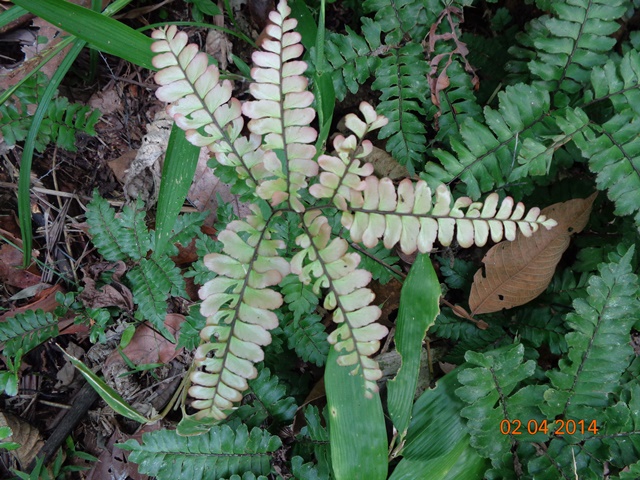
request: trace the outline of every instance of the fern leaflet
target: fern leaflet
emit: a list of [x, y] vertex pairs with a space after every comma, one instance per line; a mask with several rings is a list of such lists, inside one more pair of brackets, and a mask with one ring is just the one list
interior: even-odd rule
[[162, 430], [143, 434], [141, 445], [135, 440], [129, 440], [123, 444], [118, 444], [119, 448], [131, 451], [130, 459], [139, 465], [140, 473], [154, 476], [160, 480], [173, 480], [184, 477], [186, 471], [192, 480], [204, 480], [212, 478], [227, 478], [239, 472], [245, 472], [260, 475], [267, 475], [271, 470], [271, 454], [282, 446], [279, 438], [257, 428], [248, 431], [246, 425], [240, 425], [235, 431], [226, 425], [213, 427], [208, 433], [193, 437], [181, 437], [173, 430]]
[[58, 335], [58, 317], [49, 312], [44, 312], [41, 308], [35, 311], [29, 310], [11, 317], [0, 323], [0, 342], [4, 343], [3, 355], [10, 357], [14, 357], [21, 348], [25, 354], [45, 341]]

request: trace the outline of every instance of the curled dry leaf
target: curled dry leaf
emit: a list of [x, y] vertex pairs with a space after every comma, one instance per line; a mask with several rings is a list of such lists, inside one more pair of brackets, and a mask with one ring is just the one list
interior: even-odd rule
[[522, 305], [537, 297], [547, 288], [563, 253], [568, 247], [571, 235], [581, 231], [586, 226], [597, 192], [585, 199], [575, 199], [552, 205], [542, 210], [541, 215], [557, 220], [557, 226], [549, 230], [541, 228], [530, 237], [525, 237], [519, 233], [513, 242], [506, 241], [499, 243], [490, 249], [483, 259], [484, 271], [480, 269], [474, 276], [469, 303], [472, 315], [494, 312]]
[[12, 435], [5, 440], [17, 443], [21, 445], [18, 449], [10, 452], [16, 457], [21, 466], [25, 467], [31, 463], [44, 444], [41, 434], [37, 429], [22, 419], [7, 412], [0, 412], [0, 427], [4, 427], [8, 426], [12, 431]]

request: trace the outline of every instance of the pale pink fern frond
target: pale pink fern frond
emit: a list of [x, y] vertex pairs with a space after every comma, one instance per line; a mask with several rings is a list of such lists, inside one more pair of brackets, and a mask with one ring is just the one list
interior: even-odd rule
[[228, 80], [220, 81], [219, 69], [214, 65], [208, 65], [208, 58], [206, 54], [198, 51], [198, 45], [188, 43], [187, 33], [178, 31], [175, 26], [168, 26], [154, 31], [152, 36], [155, 40], [151, 48], [156, 54], [153, 59], [153, 65], [159, 69], [155, 76], [155, 82], [162, 86], [156, 91], [156, 95], [160, 100], [169, 103], [167, 110], [179, 127], [185, 130], [187, 139], [194, 145], [205, 146], [214, 153], [221, 164], [235, 167], [241, 179], [248, 178], [255, 186], [265, 173], [263, 162], [266, 155], [261, 146], [261, 138], [256, 135], [247, 139], [240, 136], [244, 123], [241, 113], [240, 101], [232, 97], [232, 83]]
[[335, 151], [335, 155], [320, 155], [318, 162], [323, 171], [320, 174], [319, 183], [312, 185], [309, 190], [312, 195], [317, 198], [329, 198], [337, 208], [344, 211], [348, 209], [347, 204], [355, 194], [366, 187], [363, 179], [373, 174], [373, 166], [364, 160], [373, 150], [372, 142], [363, 139], [366, 134], [387, 124], [389, 120], [377, 114], [372, 106], [366, 102], [362, 102], [359, 108], [364, 117], [364, 121], [354, 114], [350, 114], [345, 117], [345, 126], [356, 134], [345, 137], [338, 134], [334, 139], [333, 144]]
[[204, 257], [205, 266], [219, 275], [201, 287], [199, 294], [202, 301], [200, 311], [206, 318], [206, 325], [200, 333], [203, 343], [195, 352], [195, 365], [200, 368], [191, 375], [192, 385], [188, 393], [195, 399], [191, 405], [198, 410], [197, 418], [224, 419], [242, 397], [242, 392], [248, 388], [247, 380], [256, 377], [257, 371], [254, 365], [264, 359], [262, 347], [271, 343], [270, 331], [279, 325], [278, 319], [273, 311], [282, 305], [282, 295], [268, 287], [276, 285], [290, 272], [289, 262], [278, 256], [277, 250], [284, 248], [284, 241], [271, 239], [258, 206], [252, 205], [253, 214], [241, 221], [233, 221], [217, 237], [224, 244], [223, 253], [212, 253]]
[[484, 202], [474, 202], [468, 197], [458, 198], [451, 206], [452, 198], [450, 190], [444, 185], [438, 186], [434, 196], [426, 183], [421, 180], [414, 184], [411, 180], [405, 179], [396, 187], [389, 178], [379, 179], [372, 176], [366, 179], [364, 188], [353, 195], [347, 212], [343, 212], [341, 219], [343, 225], [348, 228], [352, 239], [372, 249], [383, 238], [385, 248], [391, 248], [399, 242], [401, 250], [408, 254], [418, 250], [423, 253], [430, 252], [436, 239], [443, 245], [449, 246], [455, 236], [460, 246], [467, 248], [472, 245], [484, 246], [490, 236], [495, 243], [505, 238], [514, 241], [518, 228], [525, 236], [529, 236], [541, 226], [549, 229], [556, 225], [555, 221], [540, 214], [540, 209], [532, 208], [526, 215], [523, 203], [514, 204], [512, 197], [506, 197], [500, 205], [498, 194], [491, 193]]
[[389, 331], [384, 326], [376, 322], [381, 314], [380, 307], [371, 304], [376, 296], [366, 287], [371, 279], [371, 273], [358, 267], [361, 257], [356, 253], [348, 251], [348, 243], [342, 238], [331, 239], [331, 228], [326, 217], [322, 216], [318, 210], [306, 212], [304, 218], [304, 232], [295, 241], [302, 249], [291, 260], [291, 272], [297, 274], [303, 283], [313, 283], [313, 290], [319, 294], [321, 288], [328, 291], [323, 304], [324, 308], [333, 312], [333, 321], [339, 325], [329, 336], [328, 340], [339, 353], [344, 351], [337, 360], [340, 365], [352, 367], [352, 374], [362, 373], [365, 381], [365, 395], [370, 398], [378, 389], [376, 381], [383, 376], [379, 366], [371, 357], [380, 348], [380, 340], [386, 336]]
[[262, 182], [257, 191], [260, 196], [275, 206], [287, 200], [294, 211], [303, 212], [305, 208], [299, 199], [299, 190], [307, 186], [306, 178], [317, 175], [319, 165], [313, 160], [317, 150], [312, 144], [317, 138], [317, 131], [309, 126], [315, 117], [315, 110], [311, 108], [314, 98], [313, 94], [307, 90], [308, 80], [302, 75], [307, 67], [306, 63], [297, 59], [303, 52], [300, 33], [293, 31], [298, 21], [289, 17], [291, 10], [283, 0], [269, 16], [270, 24], [265, 28], [269, 38], [264, 40], [261, 47], [263, 51], [255, 52], [252, 57], [255, 66], [251, 71], [254, 82], [250, 86], [250, 92], [256, 100], [244, 103], [241, 110], [249, 119], [248, 128], [252, 133], [264, 136], [264, 146], [266, 150], [282, 152], [282, 162], [275, 154], [265, 162], [265, 167], [273, 178]]

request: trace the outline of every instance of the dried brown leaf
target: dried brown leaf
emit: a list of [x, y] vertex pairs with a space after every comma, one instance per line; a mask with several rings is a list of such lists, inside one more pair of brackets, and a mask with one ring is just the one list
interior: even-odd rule
[[472, 315], [494, 312], [522, 305], [537, 297], [546, 289], [554, 273], [561, 256], [568, 247], [571, 235], [582, 231], [588, 221], [593, 202], [597, 194], [596, 193], [585, 199], [575, 199], [552, 205], [544, 209], [541, 214], [556, 220], [558, 224], [550, 230], [540, 229], [530, 237], [525, 237], [519, 232], [514, 242], [504, 241], [489, 249], [483, 260], [485, 270], [480, 269], [474, 276], [469, 303]]
[[41, 434], [37, 429], [22, 419], [7, 412], [0, 412], [0, 427], [8, 426], [12, 431], [12, 435], [5, 441], [15, 442], [21, 445], [18, 449], [11, 452], [23, 467], [29, 465], [44, 444]]

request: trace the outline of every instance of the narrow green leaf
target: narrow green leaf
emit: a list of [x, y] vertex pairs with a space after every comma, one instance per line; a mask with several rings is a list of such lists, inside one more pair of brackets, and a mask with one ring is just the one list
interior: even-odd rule
[[34, 149], [37, 135], [45, 115], [49, 108], [50, 103], [57, 90], [60, 83], [80, 52], [86, 44], [83, 40], [77, 39], [52, 77], [41, 98], [33, 118], [25, 143], [21, 160], [18, 187], [18, 207], [19, 221], [23, 245], [23, 267], [27, 268], [31, 260], [32, 240], [32, 231], [30, 201], [30, 176]]
[[14, 6], [0, 14], [0, 26], [5, 26], [21, 17], [23, 14], [29, 13], [25, 9], [18, 6]]
[[394, 379], [388, 382], [388, 405], [390, 415], [395, 427], [403, 438], [409, 426], [412, 406], [418, 380], [422, 347], [422, 342], [429, 327], [434, 324], [435, 319], [439, 312], [439, 301], [441, 294], [441, 289], [438, 278], [433, 268], [432, 262], [427, 254], [419, 254], [411, 268], [409, 274], [402, 287], [400, 305], [396, 326], [395, 340], [397, 350], [401, 357], [402, 362], [400, 370]]
[[329, 415], [329, 424], [331, 455], [333, 472], [336, 480], [384, 480], [387, 476], [387, 437], [384, 416], [379, 395], [375, 395], [369, 400], [362, 394], [365, 390], [363, 375], [350, 375], [351, 368], [337, 365], [339, 353], [332, 347], [329, 353], [324, 377]]
[[111, 18], [88, 9], [60, 0], [15, 0], [14, 3], [60, 28], [86, 41], [104, 52], [112, 54], [145, 68], [155, 70], [152, 64], [151, 39], [143, 34]]
[[61, 349], [65, 355], [80, 372], [87, 381], [96, 391], [101, 397], [116, 413], [138, 422], [145, 424], [150, 420], [143, 416], [129, 405], [114, 389], [109, 386], [81, 361]]
[[174, 124], [169, 139], [163, 168], [157, 208], [156, 241], [155, 255], [161, 255], [165, 250], [177, 217], [191, 185], [199, 157], [200, 149], [187, 141], [184, 132]]

